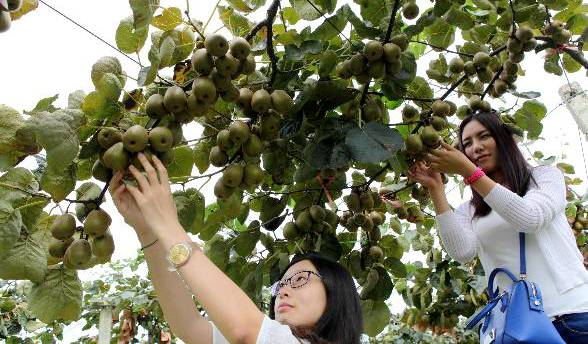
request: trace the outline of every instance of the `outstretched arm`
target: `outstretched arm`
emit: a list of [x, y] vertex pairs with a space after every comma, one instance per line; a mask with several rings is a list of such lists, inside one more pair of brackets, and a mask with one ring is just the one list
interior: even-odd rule
[[[203, 306], [212, 320], [230, 343], [255, 343], [263, 320], [264, 315], [246, 294], [223, 272], [219, 269], [205, 256], [200, 248], [196, 246], [189, 261], [179, 268], [178, 272]], [[139, 154], [139, 158], [147, 174], [147, 179], [133, 166], [129, 168], [137, 181], [139, 188], [127, 186], [128, 190], [134, 198], [144, 218], [145, 222], [159, 240], [160, 246], [166, 254], [173, 245], [182, 241], [191, 241], [179, 222], [173, 200], [167, 171], [161, 162], [154, 155], [153, 159], [156, 169], [148, 162], [144, 155]]]

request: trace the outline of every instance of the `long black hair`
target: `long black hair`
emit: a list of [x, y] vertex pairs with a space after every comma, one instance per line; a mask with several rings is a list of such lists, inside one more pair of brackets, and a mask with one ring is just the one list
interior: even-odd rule
[[[467, 116], [462, 121], [459, 127], [459, 148], [465, 155], [465, 150], [462, 139], [463, 131], [466, 125], [472, 121], [477, 121], [485, 127], [496, 142], [497, 155], [496, 157], [497, 167], [500, 168], [504, 179], [500, 182], [506, 187], [521, 197], [525, 195], [528, 189], [531, 180], [535, 181], [531, 173], [531, 167], [527, 162], [520, 151], [514, 138], [512, 129], [502, 121], [496, 111], [480, 111]], [[480, 194], [472, 189], [473, 196], [471, 202], [475, 209], [474, 218], [478, 217], [482, 217], [490, 213], [491, 209]]]
[[[301, 255], [296, 255], [281, 273], [278, 279], [281, 279], [290, 266], [300, 261], [307, 260], [311, 262], [317, 270], [325, 287], [327, 300], [325, 311], [314, 326], [310, 328], [295, 327], [291, 326], [293, 333], [300, 338], [308, 340], [312, 343], [348, 343], [353, 344], [360, 343], [360, 337], [363, 331], [363, 318], [359, 298], [355, 284], [349, 272], [340, 263], [317, 253], [308, 253]], [[270, 300], [269, 317], [275, 319], [274, 307], [276, 298], [274, 295]]]

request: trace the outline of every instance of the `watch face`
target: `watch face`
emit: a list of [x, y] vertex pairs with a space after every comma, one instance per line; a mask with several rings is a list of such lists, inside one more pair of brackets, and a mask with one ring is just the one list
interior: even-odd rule
[[190, 253], [190, 248], [186, 245], [182, 243], [174, 246], [170, 249], [170, 261], [175, 265], [177, 265], [183, 263], [189, 257]]

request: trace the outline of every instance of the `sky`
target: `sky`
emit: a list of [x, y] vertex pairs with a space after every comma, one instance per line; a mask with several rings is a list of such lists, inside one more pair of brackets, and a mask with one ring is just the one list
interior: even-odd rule
[[[139, 70], [138, 65], [55, 12], [41, 2], [39, 8], [13, 23], [10, 31], [0, 34], [0, 104], [6, 104], [20, 111], [33, 109], [39, 99], [60, 94], [56, 106], [66, 107], [68, 94], [80, 89], [88, 93], [94, 90], [90, 77], [90, 67], [100, 56], [116, 56], [129, 76], [136, 78]], [[562, 102], [557, 90], [566, 83], [566, 79], [543, 72], [543, 53], [536, 55], [528, 54], [522, 64], [527, 74], [517, 80], [518, 91], [538, 91], [549, 112], [544, 122], [543, 139], [528, 146], [530, 151], [541, 150], [546, 156], [567, 157], [565, 161], [574, 165], [576, 169], [575, 177], [586, 179], [585, 152], [588, 148], [584, 136], [579, 134], [578, 127], [565, 106], [558, 106]], [[84, 1], [74, 0], [43, 0], [108, 42], [114, 45], [115, 32], [120, 20], [132, 14], [127, 1], [119, 0]], [[117, 249], [113, 259], [134, 257], [139, 245], [130, 227], [126, 226], [109, 197], [103, 207], [113, 217], [112, 231], [117, 244], [125, 249]], [[191, 18], [206, 22], [217, 1], [207, 0], [191, 0], [190, 4]], [[585, 73], [580, 72], [568, 75], [570, 82], [578, 81], [585, 90], [588, 85]], [[215, 12], [205, 32], [212, 32], [222, 27]], [[455, 187], [448, 195], [452, 205], [456, 206], [463, 201]], [[185, 9], [185, 1], [160, 0], [163, 7], [175, 6]], [[187, 139], [198, 137], [199, 129], [195, 125], [184, 131]], [[66, 331], [66, 338], [75, 338], [79, 332], [79, 327], [71, 326]], [[398, 312], [404, 307], [398, 302], [399, 298], [397, 294], [392, 299], [394, 311]], [[79, 273], [82, 279], [92, 279], [93, 269]], [[35, 168], [34, 159], [26, 159], [21, 166]], [[508, 106], [515, 101], [511, 96], [505, 105], [496, 100], [493, 106]], [[129, 78], [124, 89], [131, 90], [137, 85]], [[266, 11], [261, 10], [249, 19], [254, 21], [259, 19]], [[582, 195], [586, 187], [585, 182], [574, 189]], [[214, 196], [207, 191], [207, 204], [214, 202]], [[423, 60], [438, 56], [433, 52], [423, 56]], [[401, 118], [397, 110], [391, 114], [392, 120]], [[140, 60], [147, 61], [145, 48]], [[419, 255], [406, 255], [403, 259], [408, 260]], [[355, 8], [351, 1], [338, 1], [339, 5], [348, 2]], [[427, 66], [426, 62], [419, 61], [419, 66]], [[220, 0], [220, 5], [227, 5], [224, 0]], [[425, 67], [418, 72], [423, 76]], [[523, 148], [526, 157], [531, 155]], [[469, 194], [466, 189], [466, 199]]]

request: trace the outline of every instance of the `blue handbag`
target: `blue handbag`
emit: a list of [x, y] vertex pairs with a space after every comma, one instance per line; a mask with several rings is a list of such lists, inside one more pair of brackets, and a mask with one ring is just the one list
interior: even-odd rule
[[[472, 329], [479, 321], [484, 320], [479, 331], [481, 344], [487, 344], [491, 343], [498, 344], [525, 343], [544, 344], [566, 344], [563, 340], [549, 318], [544, 312], [541, 292], [537, 284], [526, 280], [525, 233], [519, 233], [520, 253], [520, 278], [518, 279], [506, 268], [496, 268], [491, 272], [488, 283], [489, 303], [467, 323], [466, 329]], [[498, 288], [494, 289], [494, 279], [498, 273], [505, 273], [513, 282], [508, 291], [499, 292]]]

